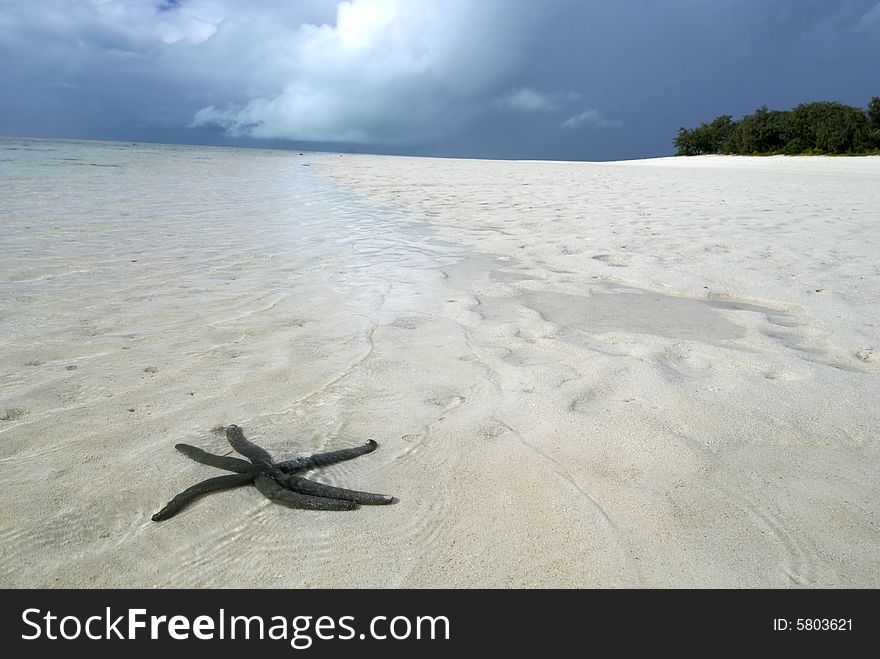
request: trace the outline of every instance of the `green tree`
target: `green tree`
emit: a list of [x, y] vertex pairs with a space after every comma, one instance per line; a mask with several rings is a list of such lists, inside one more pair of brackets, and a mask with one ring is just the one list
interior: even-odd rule
[[696, 128], [692, 130], [681, 128], [674, 142], [678, 150], [677, 155], [691, 155], [714, 154], [720, 153], [723, 145], [728, 138], [734, 126], [731, 114], [717, 117], [711, 124], [702, 123]]
[[868, 105], [867, 112], [867, 118], [869, 126], [872, 130], [880, 130], [880, 97], [876, 96], [871, 99]]
[[795, 132], [795, 136], [816, 150], [826, 153], [854, 153], [868, 148], [869, 136], [868, 122], [862, 110], [838, 103], [826, 102], [816, 102], [800, 105], [792, 111], [792, 122]]
[[681, 127], [673, 143], [677, 150], [676, 155], [681, 156], [687, 156], [700, 155], [700, 151], [697, 145], [697, 141], [695, 138], [695, 130], [691, 130]]
[[873, 149], [880, 149], [880, 97], [876, 96], [871, 99], [868, 105], [866, 116], [869, 127], [869, 140]]
[[696, 155], [708, 153], [743, 154], [765, 154], [780, 153], [791, 154], [814, 153], [847, 154], [867, 153], [880, 148], [880, 97], [873, 97], [865, 110], [834, 102], [818, 102], [803, 104], [792, 110], [785, 111], [771, 110], [764, 106], [737, 122], [729, 115], [722, 115], [709, 124], [703, 123], [691, 130], [681, 128], [674, 142], [679, 155]]
[[712, 153], [720, 153], [725, 143], [729, 138], [735, 127], [735, 123], [730, 115], [721, 115], [706, 127], [706, 139], [709, 145], [711, 145]]
[[789, 112], [770, 110], [764, 105], [754, 113], [746, 116], [736, 124], [723, 148], [724, 153], [742, 154], [764, 153], [781, 151], [794, 138]]

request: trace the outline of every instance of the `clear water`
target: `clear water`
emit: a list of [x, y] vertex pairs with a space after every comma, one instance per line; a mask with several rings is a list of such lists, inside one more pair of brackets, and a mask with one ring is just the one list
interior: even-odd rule
[[115, 322], [114, 333], [161, 331], [218, 321], [238, 303], [276, 300], [280, 296], [312, 298], [321, 290], [334, 291], [348, 308], [347, 320], [355, 334], [371, 323], [370, 312], [390, 303], [405, 307], [423, 292], [424, 282], [418, 271], [438, 268], [455, 257], [440, 252], [424, 227], [377, 209], [314, 174], [311, 167], [330, 156], [290, 152], [171, 145], [2, 138], [0, 142], [0, 222], [3, 234], [0, 250], [0, 345], [7, 348], [61, 342], [88, 309], [92, 324], [117, 313], [119, 306], [127, 307], [130, 324]]
[[[393, 441], [423, 423], [421, 401], [431, 395], [402, 382], [421, 366], [419, 336], [406, 329], [441, 296], [442, 270], [462, 257], [405, 214], [377, 207], [315, 174], [318, 165], [334, 155], [169, 145], [1, 138], [0, 145], [0, 484], [5, 494], [0, 514], [0, 585], [205, 584], [223, 575], [234, 583], [256, 583], [241, 558], [259, 546], [266, 566], [290, 555], [289, 532], [276, 533], [262, 516], [278, 514], [263, 498], [238, 491], [204, 503], [232, 507], [192, 533], [148, 520], [176, 491], [212, 474], [172, 450], [178, 440], [221, 452], [230, 450], [210, 429], [237, 422], [278, 457], [357, 444], [376, 436], [384, 451], [366, 464], [343, 466], [323, 479], [383, 491], [419, 501], [398, 484], [382, 483], [381, 468], [408, 448]], [[320, 563], [324, 551], [357, 536], [362, 517], [340, 517], [301, 527], [302, 517], [290, 516], [307, 554]], [[404, 360], [402, 340], [381, 333], [401, 332], [415, 339]], [[196, 564], [193, 557], [231, 546], [230, 552]], [[405, 429], [389, 434], [389, 418]], [[292, 571], [284, 585], [302, 583]], [[104, 566], [110, 561], [122, 567], [111, 574]]]

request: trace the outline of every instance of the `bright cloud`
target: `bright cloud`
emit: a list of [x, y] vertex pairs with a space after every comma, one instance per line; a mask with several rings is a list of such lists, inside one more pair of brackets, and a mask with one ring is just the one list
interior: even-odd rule
[[880, 1], [876, 5], [862, 16], [857, 27], [864, 29], [880, 28]]
[[[492, 28], [504, 4], [451, 0], [441, 3], [418, 0], [354, 0], [338, 3], [335, 25], [306, 23], [265, 35], [272, 46], [248, 53], [262, 92], [251, 96], [246, 102], [205, 106], [195, 114], [193, 125], [218, 125], [233, 135], [315, 141], [405, 143], [429, 141], [452, 130], [480, 112], [515, 71], [520, 57], [517, 51], [517, 30], [526, 27], [515, 23], [502, 35], [492, 35]], [[220, 42], [227, 37], [221, 31], [213, 38]]]
[[559, 109], [559, 105], [552, 95], [543, 93], [531, 88], [525, 87], [513, 91], [499, 99], [500, 105], [509, 109], [526, 112], [532, 112], [551, 111]]
[[[326, 0], [255, 0], [245, 3], [234, 0], [93, 0], [77, 2], [46, 0], [38, 12], [30, 4], [0, 0], [0, 41], [20, 42], [18, 50], [26, 49], [25, 42], [49, 42], [52, 58], [74, 68], [73, 77], [96, 77], [117, 67], [129, 71], [127, 84], [146, 86], [146, 79], [156, 79], [162, 85], [190, 89], [189, 96], [206, 100], [190, 114], [191, 126], [218, 126], [231, 135], [309, 141], [377, 143], [425, 143], [446, 134], [494, 107], [494, 102], [523, 62], [522, 39], [534, 22], [522, 17], [535, 12], [532, 6], [501, 0], [350, 0], [338, 3]], [[513, 102], [525, 106], [551, 102], [524, 89]]]
[[576, 129], [583, 125], [591, 125], [599, 127], [604, 127], [618, 125], [621, 123], [615, 120], [609, 120], [602, 116], [601, 112], [594, 108], [587, 108], [587, 109], [568, 118], [559, 125], [563, 128]]

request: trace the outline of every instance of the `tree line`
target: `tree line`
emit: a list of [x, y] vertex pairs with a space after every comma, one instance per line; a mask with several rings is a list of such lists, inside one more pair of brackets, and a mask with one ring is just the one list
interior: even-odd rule
[[818, 102], [802, 104], [791, 110], [770, 110], [765, 106], [735, 122], [732, 115], [721, 115], [710, 123], [703, 123], [692, 129], [681, 128], [674, 142], [678, 155], [726, 154], [747, 155], [784, 154], [788, 155], [815, 154], [880, 154], [880, 97], [874, 96], [865, 110], [835, 102]]

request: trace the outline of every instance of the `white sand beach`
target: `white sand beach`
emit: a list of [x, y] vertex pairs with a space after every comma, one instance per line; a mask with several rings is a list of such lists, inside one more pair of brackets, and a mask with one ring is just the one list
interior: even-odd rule
[[[0, 587], [879, 587], [880, 576], [880, 158], [701, 157], [606, 163], [485, 161], [9, 140], [0, 167], [0, 215], [4, 228], [0, 282]], [[377, 452], [315, 473], [316, 481], [396, 495], [398, 503], [346, 512], [295, 511], [269, 502], [252, 487], [209, 495], [166, 522], [149, 517], [188, 485], [220, 473], [173, 450], [182, 441], [223, 455], [232, 451], [218, 429], [233, 422], [279, 459], [378, 440]]]

